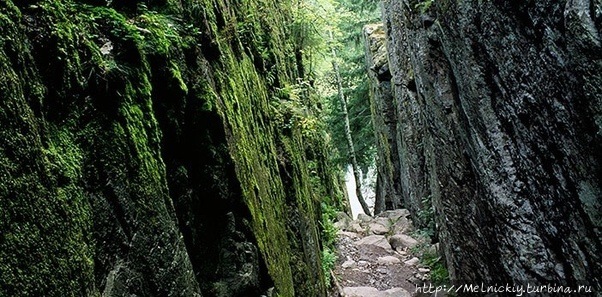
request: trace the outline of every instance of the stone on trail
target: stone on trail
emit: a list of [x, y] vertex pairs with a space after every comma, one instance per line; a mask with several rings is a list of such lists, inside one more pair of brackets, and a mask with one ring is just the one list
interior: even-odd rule
[[408, 291], [402, 288], [395, 288], [389, 289], [385, 291], [379, 291], [378, 289], [371, 287], [344, 287], [343, 292], [344, 296], [351, 297], [409, 297], [412, 295]]
[[352, 219], [347, 213], [340, 211], [336, 213], [337, 219], [337, 221], [345, 220], [352, 221]]
[[392, 250], [391, 246], [385, 237], [386, 236], [380, 235], [370, 235], [359, 240], [354, 243], [356, 245], [371, 245], [380, 247], [386, 250]]
[[363, 227], [358, 223], [355, 222], [351, 224], [345, 229], [344, 230], [346, 231], [358, 233], [362, 233], [365, 231]]
[[413, 230], [412, 224], [411, 224], [410, 220], [404, 217], [402, 217], [396, 221], [391, 228], [392, 234], [404, 234], [409, 232]]
[[342, 220], [343, 221], [338, 221], [334, 223], [334, 227], [335, 227], [340, 230], [344, 230], [348, 228], [350, 223], [350, 222]]
[[345, 261], [341, 266], [344, 268], [348, 268], [354, 266], [356, 264], [354, 260], [348, 259], [350, 260]]
[[404, 248], [412, 248], [418, 245], [418, 241], [411, 237], [407, 235], [403, 234], [399, 234], [392, 236], [389, 240], [389, 242], [392, 248], [396, 250], [400, 250]]
[[394, 256], [382, 256], [384, 257], [379, 257], [377, 261], [380, 264], [390, 265], [393, 264], [397, 264], [401, 263], [401, 260], [398, 258]]
[[341, 230], [344, 230], [348, 228], [353, 222], [353, 221], [346, 213], [342, 212], [337, 212], [337, 220], [334, 224], [335, 227]]
[[406, 218], [410, 214], [408, 210], [406, 209], [396, 209], [394, 210], [389, 210], [382, 212], [377, 215], [377, 217], [387, 218], [394, 222], [400, 219], [401, 218]]
[[353, 232], [343, 231], [344, 230], [339, 230], [337, 233], [337, 235], [346, 237], [351, 239], [355, 239], [360, 237], [357, 233]]
[[351, 297], [368, 297], [383, 296], [378, 294], [382, 293], [378, 291], [378, 289], [371, 287], [345, 287], [344, 289], [343, 287], [343, 292], [344, 296]]
[[358, 221], [363, 222], [368, 222], [372, 220], [372, 217], [363, 213], [359, 213], [361, 214], [358, 214], [357, 219]]
[[386, 227], [388, 229], [392, 226], [392, 222], [391, 219], [387, 218], [379, 217], [377, 217], [372, 220], [373, 223], [377, 223], [382, 225]]
[[413, 266], [417, 265], [420, 261], [419, 258], [415, 257], [411, 259], [404, 262], [404, 264], [405, 264], [409, 266]]
[[377, 223], [370, 223], [368, 227], [371, 233], [378, 235], [383, 235], [389, 232], [389, 228], [386, 227], [381, 224]]
[[411, 293], [406, 290], [402, 288], [392, 288], [385, 291], [387, 297], [411, 297], [412, 295]]

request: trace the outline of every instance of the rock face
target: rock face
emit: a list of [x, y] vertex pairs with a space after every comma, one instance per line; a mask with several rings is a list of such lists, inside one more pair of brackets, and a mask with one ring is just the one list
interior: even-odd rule
[[370, 80], [370, 94], [371, 112], [375, 135], [377, 151], [377, 181], [374, 213], [377, 214], [388, 209], [398, 209], [402, 208], [400, 184], [400, 166], [397, 148], [397, 120], [391, 92], [391, 75], [387, 59], [386, 38], [383, 24], [373, 24], [364, 26], [363, 31], [366, 49], [366, 63], [368, 70], [368, 76]]
[[442, 248], [453, 282], [494, 281], [545, 283], [551, 282], [574, 285], [588, 283], [600, 288], [602, 284], [602, 249], [600, 228], [602, 224], [602, 2], [595, 1], [436, 1], [422, 14], [414, 1], [396, 1], [384, 0], [383, 19], [386, 28], [389, 69], [391, 73], [392, 102], [397, 132], [395, 139], [399, 160], [402, 201], [412, 214], [415, 224], [422, 227], [434, 218], [429, 215], [432, 206]]
[[337, 186], [326, 161], [323, 142], [303, 132], [296, 121], [301, 119], [285, 107], [286, 95], [275, 91], [301, 78], [292, 40], [280, 25], [292, 22], [290, 12], [280, 1], [246, 1], [237, 4], [220, 1], [6, 1], [0, 2], [0, 296], [257, 296], [271, 292], [279, 296], [325, 296], [325, 289], [320, 257], [320, 197], [337, 197]]

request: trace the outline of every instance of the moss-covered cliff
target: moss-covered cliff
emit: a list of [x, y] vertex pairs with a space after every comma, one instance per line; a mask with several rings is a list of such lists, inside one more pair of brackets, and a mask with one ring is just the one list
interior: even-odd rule
[[0, 5], [0, 126], [0, 295], [7, 296], [251, 296], [274, 290], [278, 296], [325, 296], [324, 276], [320, 267], [320, 198], [340, 195], [333, 171], [325, 157], [326, 147], [309, 99], [299, 104], [289, 93], [306, 87], [297, 84], [299, 60], [289, 26], [293, 15], [288, 1], [257, 0], [234, 3], [221, 0], [143, 1], [2, 1]]

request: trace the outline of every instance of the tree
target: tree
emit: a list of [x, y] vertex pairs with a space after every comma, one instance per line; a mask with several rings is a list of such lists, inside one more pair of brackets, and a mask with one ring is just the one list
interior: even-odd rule
[[369, 88], [364, 59], [364, 49], [361, 43], [361, 31], [364, 24], [375, 21], [379, 18], [375, 0], [303, 0], [298, 2], [299, 9], [294, 25], [295, 31], [311, 32], [311, 37], [303, 42], [311, 41], [311, 47], [304, 47], [303, 58], [307, 66], [308, 74], [315, 77], [311, 81], [324, 99], [323, 103], [332, 143], [337, 149], [336, 161], [345, 169], [349, 164], [353, 169], [354, 177], [357, 186], [356, 191], [362, 207], [367, 214], [371, 214], [361, 192], [361, 176], [375, 161], [375, 142], [371, 119], [369, 97]]
[[[363, 196], [361, 189], [361, 176], [356, 156], [352, 133], [350, 126], [347, 106], [347, 102], [344, 95], [342, 85], [342, 80], [337, 61], [337, 56], [335, 48], [333, 46], [331, 50], [332, 58], [332, 64], [335, 75], [337, 87], [337, 91], [343, 113], [345, 131], [344, 132], [347, 143], [349, 149], [352, 168], [354, 177], [356, 184], [356, 194], [364, 212], [368, 215], [372, 215], [370, 210]], [[332, 32], [330, 32], [330, 37], [332, 40]]]

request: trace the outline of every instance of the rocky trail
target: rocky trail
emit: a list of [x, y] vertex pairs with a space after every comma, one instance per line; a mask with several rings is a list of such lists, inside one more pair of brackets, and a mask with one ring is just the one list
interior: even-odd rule
[[361, 214], [354, 220], [344, 213], [339, 213], [335, 224], [340, 230], [337, 235], [337, 254], [338, 258], [333, 273], [335, 285], [331, 291], [330, 297], [386, 297], [427, 296], [416, 292], [416, 287], [421, 286], [429, 280], [430, 270], [422, 265], [420, 259], [416, 256], [423, 252], [437, 253], [437, 245], [431, 245], [420, 239], [416, 239], [409, 235], [413, 233], [412, 224], [408, 217], [410, 213], [404, 209], [387, 211], [373, 217]]

